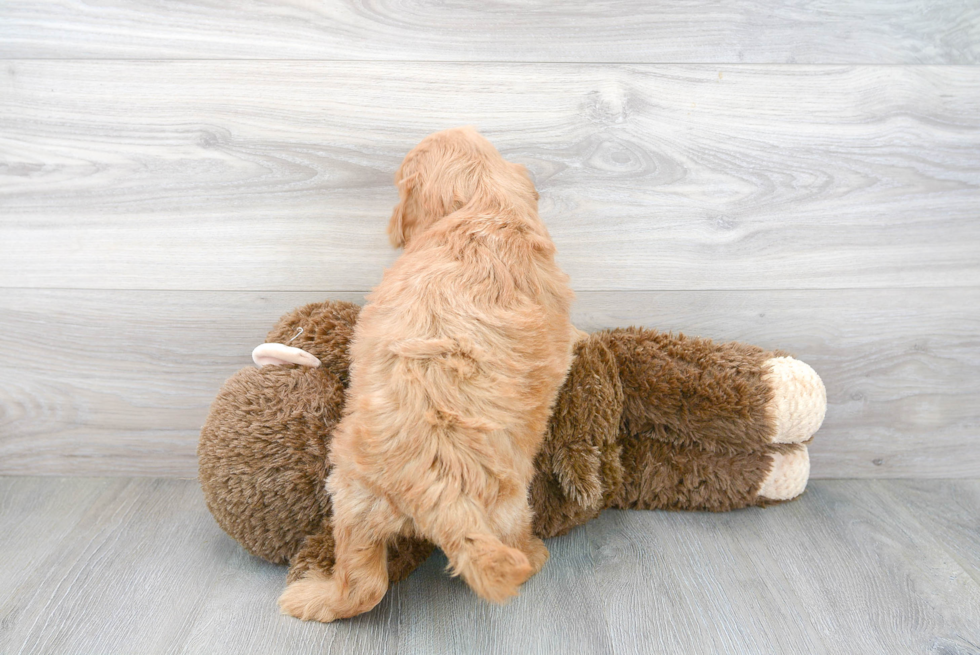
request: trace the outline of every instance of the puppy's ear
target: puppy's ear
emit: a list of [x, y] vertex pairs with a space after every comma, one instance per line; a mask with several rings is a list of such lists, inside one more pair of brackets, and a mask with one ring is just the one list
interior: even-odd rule
[[406, 245], [408, 233], [416, 219], [409, 215], [408, 205], [412, 200], [417, 174], [414, 170], [414, 166], [406, 160], [401, 167], [396, 175], [396, 185], [398, 186], [400, 199], [394, 208], [387, 230], [390, 241], [395, 248], [402, 248]]
[[405, 244], [404, 221], [404, 202], [400, 201], [394, 208], [387, 230], [390, 242], [394, 248], [402, 248]]
[[531, 182], [533, 195], [535, 201], [540, 201], [540, 196], [533, 184], [533, 178], [529, 170], [526, 165], [522, 164], [515, 164], [527, 179]]

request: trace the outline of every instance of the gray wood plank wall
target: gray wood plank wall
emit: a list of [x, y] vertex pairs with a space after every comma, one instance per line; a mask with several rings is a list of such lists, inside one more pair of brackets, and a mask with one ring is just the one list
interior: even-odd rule
[[446, 3], [363, 2], [281, 3], [269, 0], [211, 3], [200, 0], [174, 5], [146, 0], [94, 4], [6, 0], [0, 11], [0, 56], [45, 58], [292, 59], [450, 61], [778, 63], [977, 63], [980, 59], [980, 6], [971, 0], [886, 0], [748, 1], [736, 3], [678, 0], [598, 2], [588, 0]]
[[812, 448], [814, 477], [976, 477], [980, 468], [980, 72], [980, 8], [974, 3], [741, 3], [738, 9], [691, 3], [475, 3], [467, 8], [351, 3], [293, 6], [270, 3], [184, 3], [179, 9], [134, 0], [103, 6], [12, 1], [0, 9], [0, 474], [195, 475], [195, 437], [214, 394], [281, 313], [298, 304], [329, 298], [360, 300], [394, 257], [383, 230], [396, 194], [390, 179], [404, 152], [431, 130], [474, 123], [510, 158], [529, 165], [542, 195], [541, 210], [579, 295], [575, 320], [587, 329], [633, 324], [788, 349], [815, 366], [827, 383], [831, 408]]

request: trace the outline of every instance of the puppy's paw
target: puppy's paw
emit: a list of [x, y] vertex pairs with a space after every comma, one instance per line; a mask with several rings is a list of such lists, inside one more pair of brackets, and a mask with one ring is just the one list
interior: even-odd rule
[[501, 604], [518, 594], [518, 588], [534, 573], [534, 569], [525, 554], [517, 549], [506, 546], [493, 537], [481, 535], [473, 535], [467, 538], [472, 547], [472, 559], [468, 571], [464, 571], [464, 578], [478, 595], [492, 602]]
[[522, 549], [526, 556], [532, 568], [532, 576], [541, 571], [550, 556], [548, 549], [542, 540], [532, 535], [529, 539], [526, 547]]
[[313, 577], [300, 579], [289, 584], [279, 599], [279, 603], [282, 613], [287, 614], [305, 621], [312, 620], [323, 622], [331, 622], [340, 617], [334, 610], [337, 598], [336, 586], [332, 578]]
[[775, 357], [764, 362], [764, 378], [772, 390], [774, 396], [766, 408], [776, 427], [772, 443], [800, 443], [808, 440], [818, 430], [824, 419], [827, 404], [825, 387], [821, 379], [811, 367], [802, 361], [789, 357]]
[[516, 549], [507, 548], [488, 558], [484, 562], [486, 566], [482, 596], [491, 602], [502, 604], [506, 602], [511, 598], [517, 596], [519, 587], [534, 574], [534, 569], [525, 554]]

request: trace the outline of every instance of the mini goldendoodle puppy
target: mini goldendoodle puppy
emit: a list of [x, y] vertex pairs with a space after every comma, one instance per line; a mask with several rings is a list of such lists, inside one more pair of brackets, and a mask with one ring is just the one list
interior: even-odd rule
[[393, 244], [406, 249], [370, 296], [359, 317], [351, 348], [352, 370], [344, 417], [333, 436], [328, 489], [332, 495], [336, 561], [331, 577], [307, 577], [289, 585], [279, 601], [283, 611], [299, 618], [328, 621], [367, 612], [380, 601], [387, 589], [386, 547], [397, 534], [423, 535], [443, 549], [452, 567], [482, 598], [504, 603], [548, 558], [547, 548], [532, 534], [527, 492], [534, 471], [533, 466], [557, 392], [569, 368], [577, 332], [570, 323], [569, 310], [573, 297], [567, 277], [554, 262], [555, 248], [537, 212], [538, 196], [524, 166], [507, 162], [488, 141], [471, 128], [446, 130], [429, 136], [407, 155], [395, 177], [401, 195], [387, 230]]

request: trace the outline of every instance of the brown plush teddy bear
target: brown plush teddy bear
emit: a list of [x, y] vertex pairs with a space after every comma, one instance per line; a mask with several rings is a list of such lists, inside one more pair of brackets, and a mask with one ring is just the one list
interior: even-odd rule
[[[529, 491], [538, 537], [558, 536], [598, 515], [605, 508], [721, 511], [790, 500], [802, 494], [810, 471], [806, 444], [822, 423], [827, 399], [822, 381], [808, 365], [785, 354], [734, 342], [724, 344], [630, 327], [598, 332], [578, 342], [569, 375], [556, 401], [548, 433], [536, 461], [537, 474]], [[199, 443], [200, 480], [209, 509], [221, 527], [251, 553], [274, 563], [290, 563], [290, 582], [312, 569], [328, 575], [333, 565], [333, 537], [325, 482], [329, 469], [329, 443], [332, 429], [341, 417], [349, 364], [347, 349], [360, 308], [344, 301], [309, 304], [284, 316], [253, 355], [260, 368], [244, 368], [226, 382], [213, 403]], [[388, 549], [390, 581], [400, 581], [429, 556], [434, 546], [421, 540], [403, 538]]]
[[[784, 354], [738, 343], [718, 343], [630, 327], [597, 332], [577, 344], [574, 361], [556, 402], [547, 437], [535, 462], [537, 473], [530, 489], [535, 531], [541, 538], [555, 537], [597, 516], [605, 508], [721, 511], [794, 499], [804, 491], [809, 473], [806, 444], [822, 423], [827, 402], [823, 383], [811, 367]], [[251, 553], [274, 563], [290, 563], [289, 581], [313, 569], [328, 575], [333, 565], [333, 536], [330, 519], [330, 500], [324, 487], [328, 472], [330, 435], [342, 412], [349, 360], [346, 352], [360, 308], [347, 302], [311, 303], [284, 316], [252, 355], [261, 368], [243, 368], [226, 382], [213, 403], [198, 446], [201, 485], [209, 508], [220, 526]], [[404, 578], [433, 552], [431, 543], [404, 537], [389, 548], [388, 567], [392, 583]]]

